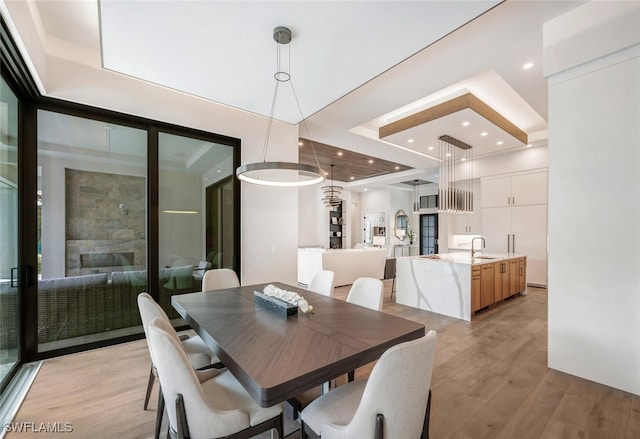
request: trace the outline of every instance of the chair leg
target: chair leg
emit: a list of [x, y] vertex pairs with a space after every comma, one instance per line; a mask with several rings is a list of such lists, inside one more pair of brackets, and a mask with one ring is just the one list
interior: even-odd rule
[[391, 298], [393, 301], [393, 297], [395, 290], [395, 282], [396, 278], [395, 275], [392, 279], [392, 283]]
[[308, 439], [308, 435], [306, 434], [304, 421], [300, 418], [300, 439]]
[[348, 382], [353, 382], [355, 378], [355, 371], [353, 370], [351, 371], [349, 371], [347, 375], [348, 375]]
[[150, 370], [146, 392], [144, 403], [144, 410], [147, 410], [148, 406], [148, 404], [155, 379], [155, 373], [154, 375], [153, 365], [151, 365]]
[[432, 395], [431, 389], [429, 389], [429, 391], [426, 409], [421, 439], [429, 439], [429, 431], [430, 415], [430, 411]]
[[154, 439], [160, 439], [161, 428], [165, 405], [161, 387], [159, 386], [158, 404], [157, 408], [155, 430]]
[[377, 414], [376, 417], [376, 422], [374, 434], [374, 439], [383, 439], [383, 424], [384, 416], [381, 414]]
[[276, 430], [278, 431], [278, 435], [279, 439], [283, 439], [285, 438], [284, 431], [284, 418], [283, 413], [281, 413], [277, 421], [277, 425]]

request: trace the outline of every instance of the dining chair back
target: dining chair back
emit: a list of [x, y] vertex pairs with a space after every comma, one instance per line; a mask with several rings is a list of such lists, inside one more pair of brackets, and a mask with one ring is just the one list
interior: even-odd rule
[[[187, 357], [192, 369], [206, 368], [214, 364], [214, 367], [223, 367], [219, 359], [206, 345], [199, 336], [182, 338], [177, 334], [165, 312], [149, 294], [143, 292], [138, 295], [137, 300], [143, 328], [146, 337], [148, 348], [153, 359], [152, 348], [148, 329], [151, 321], [155, 319], [166, 321], [168, 325], [167, 331], [181, 346]], [[152, 359], [144, 403], [144, 410], [147, 409], [151, 393], [155, 380], [157, 372]], [[156, 425], [154, 439], [159, 438], [164, 406], [164, 400], [159, 393], [158, 404], [158, 409], [156, 413]]]
[[301, 414], [302, 427], [301, 436], [306, 438], [306, 432], [309, 428], [317, 435], [325, 439], [370, 438], [395, 438], [421, 438], [428, 437], [428, 425], [430, 402], [430, 385], [436, 348], [437, 334], [433, 330], [423, 337], [391, 347], [379, 359], [372, 370], [368, 380], [359, 380], [343, 385], [313, 401]]
[[355, 280], [351, 287], [346, 300], [348, 302], [378, 311], [382, 311], [384, 286], [382, 280], [373, 278], [363, 277]]
[[335, 273], [330, 270], [321, 270], [315, 275], [309, 284], [308, 289], [310, 291], [332, 297], [334, 292], [334, 283]]
[[210, 291], [219, 289], [240, 287], [240, 283], [235, 271], [227, 268], [220, 268], [206, 271], [202, 281], [202, 291]]
[[176, 403], [167, 406], [170, 428], [178, 439], [189, 438], [216, 438], [251, 437], [261, 432], [276, 428], [281, 439], [283, 435], [282, 407], [278, 405], [267, 408], [260, 407], [228, 371], [223, 372], [203, 383], [200, 382], [178, 342], [173, 335], [170, 322], [157, 317], [149, 323], [150, 344], [153, 361], [157, 368], [164, 399]]

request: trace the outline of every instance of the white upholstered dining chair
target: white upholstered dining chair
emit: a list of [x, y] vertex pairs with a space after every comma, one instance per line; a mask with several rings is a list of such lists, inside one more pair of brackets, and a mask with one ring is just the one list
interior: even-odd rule
[[157, 369], [164, 399], [171, 402], [167, 407], [170, 428], [177, 439], [250, 438], [260, 433], [274, 429], [278, 431], [279, 439], [283, 439], [283, 418], [281, 405], [264, 408], [260, 407], [233, 376], [228, 371], [220, 372], [209, 380], [201, 383], [176, 339], [172, 336], [170, 323], [157, 317], [149, 323], [150, 349], [153, 361]]
[[372, 309], [378, 311], [382, 311], [384, 286], [383, 282], [379, 279], [364, 277], [355, 280], [351, 287], [346, 300], [347, 302]]
[[202, 282], [202, 292], [226, 288], [232, 288], [239, 287], [240, 283], [236, 273], [232, 270], [227, 268], [222, 268], [218, 269], [213, 269], [205, 272]]
[[437, 335], [435, 331], [430, 331], [424, 337], [391, 347], [380, 357], [367, 380], [359, 380], [345, 384], [316, 399], [301, 412], [301, 437], [306, 438], [310, 434], [327, 439], [371, 438], [377, 439], [390, 438], [417, 438], [428, 439], [428, 430], [430, 406], [430, 385], [436, 348]]
[[310, 291], [332, 297], [334, 292], [334, 283], [335, 273], [330, 270], [321, 270], [315, 275], [309, 284], [307, 289]]
[[[223, 366], [218, 357], [211, 351], [200, 337], [179, 336], [172, 327], [169, 319], [164, 311], [148, 293], [140, 293], [137, 298], [138, 306], [143, 326], [149, 349], [150, 350], [148, 326], [153, 319], [158, 318], [167, 321], [172, 331], [172, 335], [176, 340], [180, 342], [192, 368], [197, 369], [207, 368], [212, 365], [218, 368]], [[158, 397], [158, 408], [156, 416], [156, 428], [154, 437], [158, 439], [164, 410], [164, 400], [160, 391]], [[144, 410], [147, 409], [152, 389], [155, 381], [156, 373], [155, 367], [152, 360], [144, 404]], [[200, 380], [205, 380], [217, 373], [214, 369], [209, 369], [196, 372]]]

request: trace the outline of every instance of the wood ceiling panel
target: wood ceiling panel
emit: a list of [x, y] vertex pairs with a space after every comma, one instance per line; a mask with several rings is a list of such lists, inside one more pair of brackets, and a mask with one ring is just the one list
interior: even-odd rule
[[[331, 164], [334, 164], [334, 180], [338, 181], [349, 182], [386, 174], [408, 170], [413, 168], [407, 166], [339, 148], [314, 141], [312, 150], [311, 143], [308, 139], [300, 138], [299, 155], [299, 162], [316, 166], [316, 156], [321, 169], [330, 173], [331, 169]], [[331, 175], [329, 174], [326, 179], [331, 180]], [[312, 151], [315, 150], [315, 157]]]

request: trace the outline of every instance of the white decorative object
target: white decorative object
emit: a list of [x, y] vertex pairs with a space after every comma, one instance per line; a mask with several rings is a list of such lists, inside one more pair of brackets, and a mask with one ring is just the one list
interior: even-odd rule
[[298, 306], [302, 312], [307, 313], [311, 313], [313, 309], [304, 298], [297, 293], [292, 291], [289, 291], [279, 288], [272, 284], [268, 284], [263, 290], [263, 294], [269, 297], [273, 297], [287, 303]]

